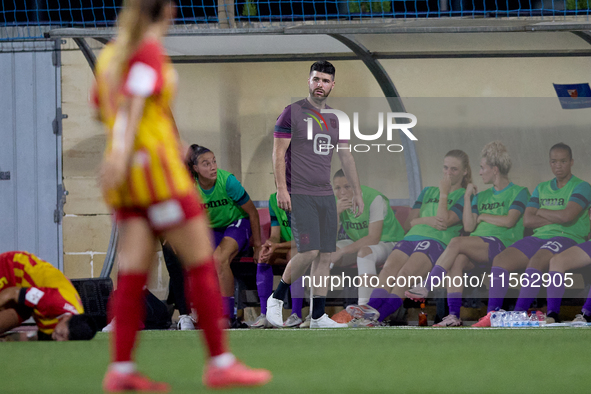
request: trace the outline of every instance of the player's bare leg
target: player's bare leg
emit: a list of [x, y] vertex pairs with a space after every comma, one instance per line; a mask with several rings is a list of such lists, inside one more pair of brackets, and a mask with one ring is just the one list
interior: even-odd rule
[[111, 339], [113, 350], [113, 358], [103, 382], [104, 391], [111, 393], [127, 391], [146, 391], [164, 393], [170, 391], [170, 386], [165, 383], [152, 381], [148, 378], [138, 373], [132, 357], [132, 352], [136, 342], [137, 330], [144, 317], [143, 287], [147, 281], [150, 264], [155, 253], [155, 239], [147, 221], [143, 218], [131, 218], [119, 224], [119, 250], [118, 259], [119, 265], [118, 290], [113, 301], [114, 305], [115, 330], [112, 332]]
[[165, 233], [166, 238], [176, 250], [187, 271], [188, 297], [197, 312], [199, 319], [199, 325], [203, 332], [204, 339], [208, 349], [209, 357], [203, 377], [203, 383], [210, 388], [221, 388], [237, 386], [257, 386], [265, 384], [271, 380], [271, 373], [263, 369], [250, 369], [237, 360], [228, 348], [224, 332], [221, 328], [223, 324], [222, 302], [217, 273], [212, 255], [213, 251], [211, 246], [210, 233], [205, 215], [201, 215], [176, 228]]

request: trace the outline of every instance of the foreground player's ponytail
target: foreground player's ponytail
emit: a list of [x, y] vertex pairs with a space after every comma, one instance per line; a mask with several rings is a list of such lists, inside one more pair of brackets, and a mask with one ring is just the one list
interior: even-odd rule
[[130, 58], [139, 46], [150, 26], [155, 23], [161, 21], [164, 16], [164, 8], [172, 2], [169, 0], [126, 0], [118, 18], [118, 31], [117, 36], [114, 42], [114, 55], [110, 67], [109, 73], [110, 77], [109, 80], [119, 84], [126, 65]]
[[211, 152], [211, 150], [203, 146], [196, 144], [192, 144], [190, 147], [187, 155], [186, 164], [190, 173], [194, 179], [198, 179], [198, 174], [193, 167], [198, 164], [198, 160], [201, 155], [208, 152]]
[[470, 164], [468, 155], [462, 150], [456, 149], [457, 150], [452, 150], [447, 153], [444, 157], [453, 157], [458, 159], [462, 162], [463, 169], [467, 171], [462, 180], [461, 187], [466, 188], [468, 184], [472, 182], [472, 177]]

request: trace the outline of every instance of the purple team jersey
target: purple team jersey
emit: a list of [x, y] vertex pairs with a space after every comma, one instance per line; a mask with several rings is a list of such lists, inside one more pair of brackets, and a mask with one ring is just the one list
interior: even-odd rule
[[[292, 194], [300, 194], [316, 196], [325, 196], [334, 195], [330, 181], [332, 156], [339, 142], [349, 142], [338, 140], [338, 118], [333, 114], [323, 114], [305, 98], [286, 107], [277, 120], [274, 133], [274, 138], [292, 138], [285, 156], [286, 166], [286, 179], [288, 191]], [[313, 139], [307, 139], [308, 122], [305, 120], [310, 118], [313, 125]], [[335, 148], [329, 149], [330, 145]]]

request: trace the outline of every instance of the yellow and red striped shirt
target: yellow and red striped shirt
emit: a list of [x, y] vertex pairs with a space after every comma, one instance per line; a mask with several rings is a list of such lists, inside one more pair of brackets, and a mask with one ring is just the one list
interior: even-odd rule
[[130, 59], [123, 72], [124, 76], [117, 87], [109, 83], [108, 67], [114, 56], [114, 44], [107, 44], [99, 56], [96, 66], [96, 82], [93, 100], [100, 111], [100, 116], [107, 129], [107, 148], [105, 154], [111, 152], [113, 141], [113, 132], [119, 109], [131, 95], [140, 95], [146, 97], [144, 112], [137, 131], [133, 151], [133, 157], [126, 182], [115, 189], [106, 191], [105, 200], [112, 208], [131, 207], [146, 208], [153, 204], [173, 198], [181, 198], [193, 192], [193, 183], [180, 155], [178, 136], [170, 110], [170, 106], [176, 91], [177, 76], [160, 43], [152, 39], [145, 39]]
[[83, 314], [84, 310], [78, 293], [70, 281], [65, 277], [63, 273], [49, 263], [30, 253], [19, 251], [13, 251], [0, 254], [0, 290], [10, 287], [28, 288], [25, 299], [25, 305], [33, 309], [32, 315], [40, 331], [46, 334], [51, 334], [58, 322], [58, 317], [66, 313], [74, 314]]

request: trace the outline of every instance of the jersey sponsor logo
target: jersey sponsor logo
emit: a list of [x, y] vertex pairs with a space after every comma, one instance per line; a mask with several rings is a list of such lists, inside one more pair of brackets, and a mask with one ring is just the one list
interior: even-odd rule
[[505, 207], [505, 202], [500, 203], [496, 202], [494, 203], [485, 203], [481, 204], [480, 209], [478, 210], [482, 211], [489, 210], [493, 210], [497, 209], [501, 207]]
[[[425, 204], [432, 203], [439, 203], [439, 198], [435, 197], [436, 198], [430, 198], [426, 201], [424, 202]], [[448, 205], [452, 204], [453, 200], [452, 199], [448, 199], [447, 201]]]
[[368, 227], [368, 222], [366, 221], [364, 221], [360, 223], [355, 223], [353, 222], [348, 221], [344, 222], [344, 227], [346, 230], [351, 229], [358, 230], [367, 229]]
[[0, 289], [1, 289], [6, 285], [8, 284], [8, 281], [6, 277], [2, 277], [1, 279], [0, 277]]
[[215, 208], [222, 207], [228, 205], [230, 203], [228, 199], [224, 198], [225, 199], [218, 200], [214, 200], [204, 204], [202, 204], [203, 208], [207, 209], [211, 208]]
[[37, 305], [45, 293], [42, 291], [36, 288], [30, 288], [27, 292], [25, 296], [25, 300], [31, 304], [36, 305]]
[[540, 206], [564, 206], [565, 202], [564, 198], [540, 198]]

